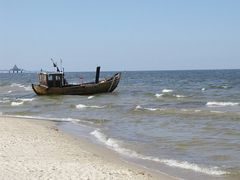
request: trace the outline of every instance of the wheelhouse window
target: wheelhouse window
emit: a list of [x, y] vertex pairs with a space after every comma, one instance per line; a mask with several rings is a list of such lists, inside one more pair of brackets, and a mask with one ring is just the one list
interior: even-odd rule
[[62, 87], [62, 74], [49, 74], [48, 77], [48, 86], [51, 87]]
[[48, 78], [49, 81], [53, 81], [53, 75], [49, 75]]
[[47, 80], [48, 82], [47, 75], [45, 74], [39, 74], [39, 80], [40, 84], [45, 85], [47, 85]]

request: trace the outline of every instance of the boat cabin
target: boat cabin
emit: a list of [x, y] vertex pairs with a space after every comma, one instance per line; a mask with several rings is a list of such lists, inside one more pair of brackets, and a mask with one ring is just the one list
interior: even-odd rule
[[66, 80], [64, 78], [64, 73], [62, 72], [56, 72], [52, 73], [40, 72], [39, 75], [39, 84], [44, 86], [51, 87], [61, 87], [65, 85], [66, 84]]

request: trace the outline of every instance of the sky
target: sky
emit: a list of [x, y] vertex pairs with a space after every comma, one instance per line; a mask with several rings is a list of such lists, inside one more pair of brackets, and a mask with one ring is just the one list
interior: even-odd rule
[[240, 69], [240, 0], [234, 0], [121, 0], [27, 0], [0, 0], [0, 69], [10, 69], [15, 64], [22, 68], [29, 70], [52, 69], [51, 57], [59, 63], [61, 57], [66, 71], [95, 71], [96, 66], [100, 65], [102, 70], [108, 71], [147, 70], [225, 69]]

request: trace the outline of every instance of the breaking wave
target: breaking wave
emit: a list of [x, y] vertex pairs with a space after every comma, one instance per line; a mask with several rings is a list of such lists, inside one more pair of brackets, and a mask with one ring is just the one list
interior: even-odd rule
[[97, 108], [98, 109], [105, 108], [105, 106], [89, 105], [80, 104], [76, 105], [76, 108], [79, 109], [92, 108]]
[[24, 89], [27, 91], [32, 91], [32, 87], [30, 86], [24, 86]]
[[[18, 100], [16, 101], [11, 102], [11, 106], [18, 106], [22, 105], [26, 102], [32, 102], [32, 101], [36, 99], [34, 98], [18, 98], [20, 99], [16, 99]], [[6, 101], [4, 102], [10, 102], [8, 101], [10, 100]]]
[[88, 99], [92, 99], [96, 96], [89, 96]]
[[143, 110], [154, 111], [158, 111], [159, 110], [160, 111], [165, 109], [157, 108], [143, 108], [142, 106], [138, 105], [135, 107], [135, 110]]
[[32, 87], [31, 89], [31, 86], [26, 86], [21, 84], [15, 83], [13, 83], [9, 86], [12, 87], [16, 87], [23, 88], [27, 91], [31, 91]]
[[240, 115], [240, 113], [238, 112], [221, 111], [217, 110], [196, 109], [194, 108], [172, 108], [148, 107], [144, 107], [140, 105], [137, 105], [133, 110], [135, 114], [136, 112], [143, 113], [158, 113], [164, 115], [174, 115], [188, 117], [193, 117], [191, 116], [198, 117], [207, 117], [218, 118], [227, 117], [225, 118], [239, 119]]
[[192, 163], [190, 163], [186, 161], [180, 161], [169, 159], [161, 159], [157, 157], [150, 156], [146, 156], [138, 153], [132, 150], [122, 147], [119, 145], [119, 141], [108, 137], [104, 134], [98, 129], [90, 133], [92, 135], [99, 141], [105, 145], [109, 148], [121, 154], [125, 155], [129, 157], [136, 158], [144, 160], [147, 160], [155, 162], [164, 164], [169, 166], [174, 167], [190, 170], [210, 175], [219, 176], [229, 174], [228, 172], [220, 170], [218, 167], [206, 167], [202, 166]]
[[9, 103], [11, 101], [7, 99], [2, 99], [4, 100], [0, 100], [0, 103]]
[[174, 91], [171, 89], [164, 89], [163, 88], [162, 93], [172, 93]]
[[163, 94], [155, 94], [156, 97], [159, 98], [163, 96]]
[[224, 85], [211, 85], [210, 88], [213, 89], [230, 89], [231, 87], [232, 86]]
[[31, 101], [35, 100], [35, 98], [21, 98], [17, 100], [19, 100], [25, 102], [33, 102]]
[[51, 121], [55, 121], [60, 122], [58, 121], [65, 122], [74, 122], [72, 123], [79, 122], [91, 124], [95, 124], [94, 122], [85, 120], [78, 119], [72, 118], [60, 118], [54, 117], [56, 118], [47, 117], [35, 116], [31, 116], [15, 115], [5, 115], [3, 116], [10, 117], [22, 118], [31, 119], [44, 120]]
[[154, 95], [158, 98], [165, 97], [170, 97], [183, 98], [187, 96], [176, 94], [174, 94], [172, 89], [164, 89], [163, 88], [162, 93], [157, 93]]
[[181, 95], [174, 95], [175, 97], [180, 98], [185, 98], [187, 96]]
[[232, 106], [238, 106], [239, 104], [240, 103], [232, 102], [208, 102], [207, 101], [206, 106], [211, 107], [217, 107]]
[[24, 85], [16, 83], [13, 83], [9, 86], [14, 87], [19, 87], [23, 88], [24, 86]]
[[11, 102], [11, 106], [18, 106], [23, 105], [24, 102]]

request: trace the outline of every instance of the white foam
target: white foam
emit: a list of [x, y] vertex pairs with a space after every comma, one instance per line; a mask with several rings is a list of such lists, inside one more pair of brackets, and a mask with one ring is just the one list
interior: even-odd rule
[[174, 95], [175, 97], [180, 98], [185, 98], [187, 96], [181, 95]]
[[95, 97], [96, 96], [89, 96], [88, 99], [91, 99]]
[[164, 89], [163, 88], [162, 93], [172, 93], [174, 91], [170, 89]]
[[11, 91], [10, 89], [8, 92], [9, 94], [13, 92]]
[[25, 86], [21, 84], [15, 83], [13, 83], [9, 86], [14, 87], [24, 88], [26, 91], [31, 91], [32, 90], [31, 86]]
[[104, 144], [108, 147], [112, 149], [121, 154], [130, 156], [131, 157], [137, 157], [138, 155], [137, 153], [131, 150], [124, 148], [123, 149], [120, 145], [119, 147], [118, 141], [112, 138], [109, 138], [104, 134], [97, 129], [90, 133], [92, 135], [96, 137], [97, 139], [98, 140]]
[[156, 108], [144, 108], [145, 110], [154, 111], [160, 110], [162, 109]]
[[194, 171], [210, 175], [220, 176], [223, 175], [228, 174], [228, 172], [220, 170], [219, 169], [218, 167], [209, 167], [211, 168], [206, 167], [202, 167], [196, 164], [187, 162], [188, 161], [180, 161], [169, 159], [161, 159], [156, 157], [150, 156], [146, 156], [138, 153], [132, 150], [124, 148], [119, 145], [119, 141], [116, 140], [112, 138], [109, 138], [98, 129], [90, 133], [92, 135], [99, 141], [104, 144], [109, 148], [119, 153], [130, 157], [135, 158], [152, 161], [159, 163], [163, 163], [164, 164], [172, 167], [176, 167], [180, 168]]
[[204, 91], [207, 89], [203, 88], [200, 90]]
[[156, 97], [159, 98], [163, 96], [163, 94], [155, 94]]
[[77, 119], [71, 118], [54, 118], [55, 120], [59, 120], [73, 122], [81, 122], [91, 124], [95, 124], [93, 122], [84, 120]]
[[206, 105], [210, 107], [217, 107], [232, 106], [238, 106], [239, 104], [240, 103], [230, 102], [207, 102], [207, 104]]
[[91, 108], [95, 108], [100, 109], [106, 107], [104, 106], [88, 105], [80, 104], [79, 104], [75, 106], [77, 107], [75, 108], [80, 109]]
[[155, 111], [161, 111], [165, 109], [155, 108], [145, 108], [139, 105], [138, 104], [135, 108], [135, 110], [142, 110]]
[[12, 101], [11, 106], [18, 106], [23, 105], [24, 102], [13, 102]]
[[135, 110], [142, 109], [144, 109], [139, 105], [138, 104], [135, 108]]
[[11, 101], [9, 100], [0, 100], [0, 103], [9, 103]]
[[202, 167], [196, 164], [187, 162], [188, 161], [179, 161], [168, 159], [161, 159], [163, 160], [157, 159], [155, 160], [160, 160], [160, 162], [161, 162], [167, 165], [172, 167], [176, 167], [184, 169], [191, 170], [193, 171], [202, 173], [210, 175], [219, 176], [229, 174], [228, 172], [220, 170], [219, 169], [218, 167]]
[[0, 103], [9, 103], [10, 101], [11, 100], [7, 97], [4, 97], [1, 101], [0, 99]]
[[23, 86], [23, 88], [27, 91], [31, 91], [32, 89], [32, 87], [30, 86]]
[[19, 100], [23, 101], [24, 102], [30, 102], [36, 99], [34, 98], [20, 98]]
[[199, 110], [198, 109], [194, 110], [194, 112], [201, 112], [203, 110]]
[[17, 83], [13, 83], [9, 86], [14, 87], [23, 87], [25, 86]]
[[211, 113], [215, 113], [220, 114], [225, 113], [221, 111], [210, 111]]

